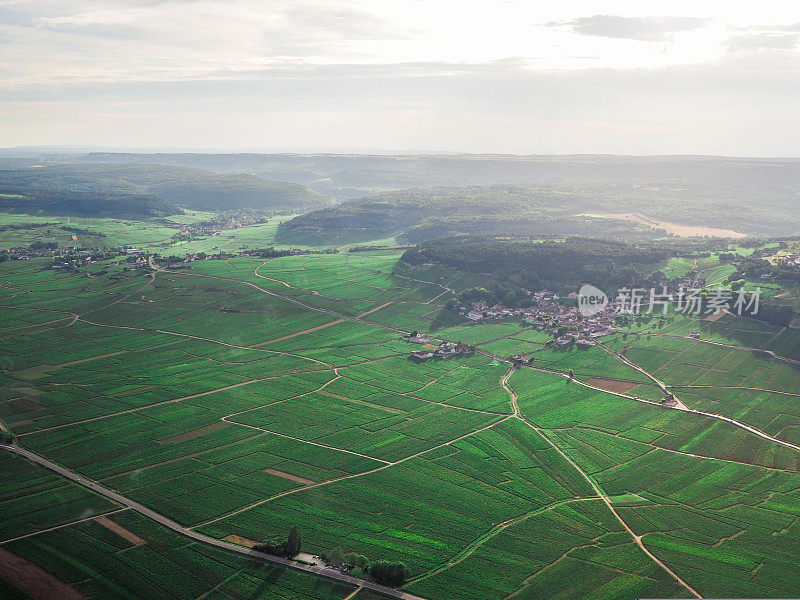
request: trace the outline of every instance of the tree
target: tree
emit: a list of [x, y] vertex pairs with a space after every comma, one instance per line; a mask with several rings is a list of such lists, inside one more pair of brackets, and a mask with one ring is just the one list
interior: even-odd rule
[[574, 373], [572, 369], [569, 369], [569, 370], [568, 374], [570, 379], [574, 379]]
[[341, 566], [345, 562], [345, 558], [341, 548], [336, 547], [331, 553], [329, 557], [329, 563], [335, 567]]
[[300, 552], [301, 546], [301, 535], [298, 527], [295, 525], [290, 529], [285, 548], [286, 557], [294, 557]]
[[381, 560], [371, 564], [369, 568], [369, 574], [379, 583], [391, 586], [400, 586], [406, 581], [409, 572], [407, 567], [403, 562]]
[[300, 552], [301, 544], [301, 535], [297, 526], [293, 526], [290, 530], [287, 539], [281, 543], [277, 543], [274, 539], [255, 545], [253, 549], [264, 553], [291, 558], [295, 556]]

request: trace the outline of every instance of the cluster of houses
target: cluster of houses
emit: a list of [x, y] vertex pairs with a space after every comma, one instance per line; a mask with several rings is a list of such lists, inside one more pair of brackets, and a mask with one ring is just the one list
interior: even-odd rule
[[422, 361], [433, 358], [446, 359], [475, 352], [475, 347], [470, 345], [457, 342], [445, 341], [437, 345], [435, 341], [422, 334], [415, 332], [403, 338], [403, 340], [412, 343], [424, 345], [423, 350], [413, 351], [408, 355], [411, 360]]
[[[576, 306], [561, 302], [561, 297], [547, 290], [531, 293], [531, 305], [524, 308], [509, 308], [499, 304], [490, 306], [483, 302], [459, 302], [456, 306], [456, 310], [468, 319], [475, 322], [484, 320], [522, 317], [526, 325], [531, 325], [538, 330], [551, 331], [554, 335], [553, 345], [562, 346], [574, 343], [584, 346], [593, 346], [596, 338], [612, 332], [615, 307], [613, 301], [603, 310], [592, 316], [583, 316]], [[577, 293], [573, 293], [566, 297], [572, 300], [577, 299]]]
[[660, 402], [661, 405], [667, 407], [673, 407], [677, 406], [677, 400], [674, 395], [670, 393], [666, 393], [664, 398]]

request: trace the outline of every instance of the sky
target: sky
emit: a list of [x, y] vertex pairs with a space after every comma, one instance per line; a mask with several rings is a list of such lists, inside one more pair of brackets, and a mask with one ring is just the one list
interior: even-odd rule
[[0, 146], [57, 145], [290, 152], [451, 152], [537, 154], [605, 153], [624, 154], [709, 154], [739, 156], [800, 156], [800, 2], [590, 1], [310, 0], [0, 0]]

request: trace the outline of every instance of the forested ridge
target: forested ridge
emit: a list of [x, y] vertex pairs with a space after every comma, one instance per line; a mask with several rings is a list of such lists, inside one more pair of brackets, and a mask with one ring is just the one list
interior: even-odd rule
[[58, 215], [136, 217], [156, 217], [181, 214], [184, 209], [221, 211], [248, 208], [260, 210], [307, 210], [323, 206], [330, 201], [324, 196], [297, 184], [274, 182], [249, 174], [220, 174], [193, 168], [156, 165], [57, 164], [23, 169], [0, 169], [0, 210], [11, 212], [44, 213]]

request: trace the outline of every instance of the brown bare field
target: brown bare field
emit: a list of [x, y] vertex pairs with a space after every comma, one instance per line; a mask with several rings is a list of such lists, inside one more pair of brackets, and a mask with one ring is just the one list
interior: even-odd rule
[[99, 524], [112, 531], [136, 546], [144, 545], [147, 541], [105, 516], [100, 516], [93, 519]]
[[318, 482], [316, 481], [305, 478], [296, 475], [271, 468], [267, 468], [262, 471], [270, 474], [284, 478], [306, 485], [310, 485]]
[[731, 230], [700, 226], [693, 226], [654, 219], [638, 213], [592, 213], [577, 216], [594, 216], [606, 218], [619, 219], [637, 222], [656, 229], [664, 229], [669, 233], [684, 237], [702, 236], [740, 238], [746, 237], [746, 234]]
[[249, 548], [251, 548], [258, 544], [259, 542], [233, 534], [227, 536], [222, 540], [232, 543]]
[[230, 423], [223, 421], [219, 421], [209, 425], [193, 430], [167, 438], [158, 441], [157, 443], [164, 444], [177, 443], [197, 438], [205, 434], [214, 432], [223, 428], [230, 426]]
[[54, 576], [37, 565], [0, 547], [0, 577], [10, 583], [16, 588], [24, 592], [36, 600], [84, 600], [87, 596]]
[[610, 378], [592, 377], [587, 380], [588, 384], [607, 391], [619, 393], [624, 393], [629, 391], [642, 384], [639, 382], [635, 382]]
[[706, 317], [705, 318], [704, 320], [708, 322], [714, 322], [718, 320], [726, 314], [727, 314], [725, 310], [720, 310], [715, 313], [710, 315]]
[[45, 408], [45, 406], [27, 399], [23, 398], [15, 398], [10, 401], [20, 406], [31, 409], [36, 410], [40, 409]]

